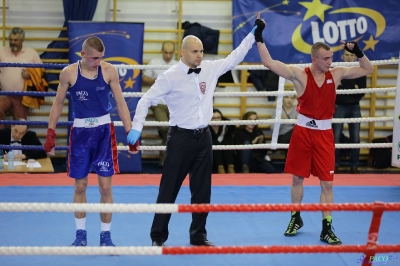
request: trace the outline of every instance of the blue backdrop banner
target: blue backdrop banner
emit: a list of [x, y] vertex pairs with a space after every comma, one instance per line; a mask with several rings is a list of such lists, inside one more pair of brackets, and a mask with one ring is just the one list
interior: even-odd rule
[[[295, 0], [251, 0], [232, 0], [233, 10], [233, 37], [234, 47], [238, 46], [244, 37], [251, 31], [258, 12], [261, 12], [261, 19], [265, 19], [266, 25], [263, 35], [263, 39], [273, 58], [286, 63], [306, 63], [311, 62], [310, 54], [311, 46], [316, 42], [324, 42], [331, 46], [334, 52], [334, 61], [340, 61], [341, 49], [340, 40], [349, 41], [356, 41], [360, 47], [370, 60], [377, 60], [397, 58], [400, 45], [400, 37], [399, 30], [400, 26], [399, 5], [399, 0], [366, 1], [362, 0]], [[256, 46], [249, 52], [244, 61], [249, 62], [261, 62]]]
[[[80, 53], [82, 49], [82, 44], [84, 40], [90, 36], [97, 36], [104, 42], [105, 48], [105, 52], [104, 61], [108, 62], [115, 65], [119, 64], [128, 65], [141, 65], [143, 60], [144, 23], [122, 23], [100, 22], [83, 22], [71, 21], [68, 23], [69, 45], [69, 62], [74, 63], [81, 59]], [[142, 79], [140, 74], [140, 70], [124, 69], [118, 69], [122, 92], [141, 92]], [[121, 172], [142, 172], [141, 153], [133, 156], [126, 151], [118, 151], [119, 168]], [[119, 146], [127, 146], [126, 133], [123, 126], [116, 126], [117, 142]], [[125, 98], [131, 115], [132, 120], [139, 98]], [[117, 111], [114, 99], [110, 94], [112, 104], [111, 117], [112, 121], [121, 121]], [[74, 116], [71, 112], [68, 120], [73, 120]]]

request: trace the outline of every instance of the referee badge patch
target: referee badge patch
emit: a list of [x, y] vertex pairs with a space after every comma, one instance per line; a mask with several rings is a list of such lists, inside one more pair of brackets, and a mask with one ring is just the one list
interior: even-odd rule
[[206, 83], [205, 82], [201, 82], [200, 84], [199, 82], [199, 86], [202, 93], [205, 94], [206, 90]]

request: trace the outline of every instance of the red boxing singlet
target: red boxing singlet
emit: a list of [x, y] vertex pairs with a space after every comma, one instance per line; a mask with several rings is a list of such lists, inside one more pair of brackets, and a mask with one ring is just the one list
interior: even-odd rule
[[[284, 171], [302, 177], [308, 178], [311, 174], [324, 181], [332, 181], [334, 176], [335, 156], [335, 146], [333, 132], [331, 128], [324, 130], [320, 130], [301, 126], [297, 124], [294, 127], [291, 138]], [[304, 116], [311, 119], [320, 120], [327, 120], [332, 119], [335, 110], [336, 88], [330, 71], [326, 72], [324, 81], [321, 87], [318, 87], [308, 66], [305, 70], [307, 74], [307, 85], [304, 94], [298, 100], [297, 111]]]
[[323, 85], [320, 87], [318, 87], [310, 70], [308, 66], [305, 70], [308, 76], [306, 89], [303, 95], [298, 98], [298, 104], [296, 108], [297, 112], [307, 117], [317, 119], [319, 120], [330, 119], [332, 118], [335, 111], [335, 105], [336, 93], [335, 84], [330, 71], [325, 73], [325, 79]]

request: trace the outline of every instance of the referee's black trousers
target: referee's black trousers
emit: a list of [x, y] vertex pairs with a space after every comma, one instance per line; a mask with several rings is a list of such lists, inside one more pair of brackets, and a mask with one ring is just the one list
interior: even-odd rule
[[[212, 138], [207, 126], [201, 133], [193, 130], [182, 129], [175, 126], [169, 128], [166, 149], [165, 159], [163, 167], [163, 171], [160, 183], [159, 192], [156, 203], [174, 203], [183, 182], [188, 173], [190, 186], [192, 204], [210, 203], [211, 191], [212, 159]], [[165, 242], [169, 236], [168, 225], [170, 220], [171, 214], [160, 214], [156, 213], [154, 217], [150, 235], [152, 240]], [[189, 230], [190, 240], [206, 238], [206, 230], [206, 220], [209, 213], [192, 213], [192, 222]]]

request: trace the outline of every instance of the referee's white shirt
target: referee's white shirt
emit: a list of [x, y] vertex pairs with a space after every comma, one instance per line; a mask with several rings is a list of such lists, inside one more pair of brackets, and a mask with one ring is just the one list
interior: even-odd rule
[[[146, 69], [143, 74], [148, 77], [154, 79], [156, 79], [158, 76], [166, 71], [166, 69]], [[150, 65], [170, 65], [170, 66], [174, 65], [178, 63], [179, 62], [174, 59], [171, 59], [171, 61], [167, 63], [165, 62], [163, 58], [155, 58], [157, 59], [153, 59], [147, 64]], [[158, 103], [161, 104], [166, 104], [166, 103], [163, 99]]]
[[254, 35], [250, 32], [239, 46], [224, 59], [210, 61], [208, 60], [203, 60], [199, 67], [202, 71], [198, 74], [194, 73], [188, 74], [189, 67], [180, 60], [178, 63], [159, 75], [154, 84], [143, 96], [139, 101], [137, 106], [132, 128], [141, 132], [150, 106], [155, 105], [162, 99], [166, 101], [170, 114], [169, 126], [176, 126], [187, 129], [195, 129], [207, 127], [211, 120], [213, 112], [213, 96], [218, 79], [221, 75], [232, 69], [240, 63], [255, 42]]

